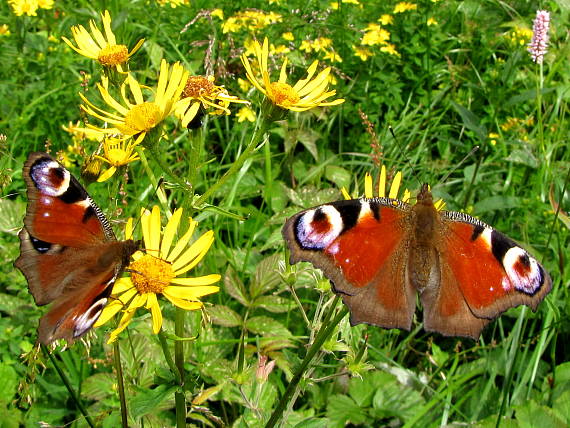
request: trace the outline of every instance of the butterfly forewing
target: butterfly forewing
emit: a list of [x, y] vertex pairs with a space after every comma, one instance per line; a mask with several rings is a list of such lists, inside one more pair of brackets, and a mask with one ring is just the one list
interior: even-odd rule
[[54, 302], [53, 307], [40, 321], [39, 341], [46, 344], [62, 337], [70, 341], [87, 331], [95, 322], [106, 302], [106, 298], [115, 280], [122, 271], [130, 256], [139, 246], [131, 240], [117, 241], [107, 220], [77, 180], [61, 165], [46, 153], [31, 153], [25, 163], [23, 174], [27, 185], [28, 203], [23, 229], [20, 233], [20, 256], [14, 264], [25, 274], [30, 290], [38, 306]]

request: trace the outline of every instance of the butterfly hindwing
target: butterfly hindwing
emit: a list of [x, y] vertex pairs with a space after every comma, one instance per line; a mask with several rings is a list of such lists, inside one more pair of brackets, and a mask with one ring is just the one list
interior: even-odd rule
[[291, 263], [302, 261], [309, 261], [322, 271], [332, 281], [335, 293], [341, 294], [351, 313], [351, 323], [356, 324], [364, 322], [390, 328], [410, 328], [415, 306], [415, 291], [406, 285], [405, 266], [407, 256], [405, 242], [408, 238], [404, 232], [404, 223], [410, 207], [399, 201], [386, 198], [376, 198], [335, 202], [301, 212], [288, 220], [283, 229], [283, 234], [291, 250]]

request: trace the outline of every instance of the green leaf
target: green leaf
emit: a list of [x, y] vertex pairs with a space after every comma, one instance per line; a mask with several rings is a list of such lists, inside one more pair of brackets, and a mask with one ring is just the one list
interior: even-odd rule
[[262, 295], [275, 288], [280, 284], [281, 278], [278, 269], [278, 263], [282, 258], [281, 254], [277, 253], [262, 260], [257, 264], [254, 278], [249, 288], [252, 298]]
[[14, 397], [17, 391], [19, 381], [19, 377], [15, 369], [10, 365], [3, 363], [0, 366], [0, 391], [3, 391], [0, 395], [0, 403], [7, 405]]
[[474, 212], [479, 213], [483, 213], [498, 210], [502, 210], [514, 208], [521, 206], [522, 198], [509, 196], [491, 196], [476, 203], [473, 208]]
[[505, 160], [511, 162], [524, 165], [535, 169], [539, 167], [540, 162], [530, 148], [526, 145], [519, 145], [517, 149], [515, 149], [507, 156]]
[[25, 206], [24, 202], [11, 200], [4, 198], [0, 198], [0, 231], [6, 233], [16, 235], [22, 226], [22, 219], [24, 216], [25, 210]]
[[463, 125], [468, 129], [473, 131], [477, 136], [481, 142], [485, 142], [487, 138], [488, 133], [486, 127], [480, 123], [480, 119], [472, 112], [466, 108], [452, 101], [451, 102], [452, 105], [462, 118]]
[[116, 381], [112, 375], [108, 373], [98, 373], [87, 378], [82, 384], [82, 396], [94, 401], [101, 401], [113, 394], [113, 387]]
[[547, 427], [552, 428], [561, 428], [568, 427], [567, 423], [558, 416], [551, 408], [537, 404], [534, 400], [530, 400], [520, 406], [516, 406], [516, 418], [521, 428]]
[[327, 415], [330, 420], [338, 426], [344, 426], [350, 423], [355, 424], [362, 424], [369, 420], [369, 417], [365, 411], [349, 397], [345, 395], [334, 395], [329, 399], [327, 407]]
[[167, 385], [161, 385], [153, 389], [147, 389], [138, 393], [130, 399], [130, 413], [138, 419], [147, 414], [158, 411], [161, 407], [162, 403], [169, 398], [173, 399], [173, 394], [178, 388], [177, 386]]
[[358, 406], [363, 407], [370, 407], [372, 403], [372, 399], [377, 388], [376, 387], [373, 382], [371, 382], [366, 376], [362, 378], [351, 378], [349, 386], [349, 394], [354, 400]]
[[325, 169], [325, 177], [330, 181], [334, 183], [336, 187], [340, 189], [343, 187], [348, 189], [350, 186], [352, 177], [350, 172], [345, 169], [335, 165], [328, 165]]
[[291, 300], [278, 296], [261, 296], [254, 301], [253, 306], [262, 308], [270, 312], [275, 313], [282, 313], [286, 312], [291, 308], [292, 304]]
[[256, 334], [263, 336], [292, 337], [292, 333], [282, 324], [276, 320], [272, 318], [265, 316], [256, 316], [258, 317], [253, 317], [247, 320], [245, 325], [248, 330]]
[[243, 322], [242, 317], [236, 312], [232, 309], [227, 306], [223, 305], [216, 305], [206, 309], [206, 311], [210, 317], [213, 323], [219, 325], [226, 327], [234, 327], [241, 326]]
[[227, 293], [234, 298], [244, 306], [249, 306], [249, 300], [247, 296], [247, 292], [241, 280], [233, 268], [230, 265], [227, 269], [223, 279], [224, 286]]

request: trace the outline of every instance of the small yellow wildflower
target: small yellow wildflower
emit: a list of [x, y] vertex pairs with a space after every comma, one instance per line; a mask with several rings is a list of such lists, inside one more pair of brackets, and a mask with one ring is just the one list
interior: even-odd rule
[[247, 93], [251, 87], [251, 85], [248, 80], [240, 78], [238, 78], [237, 81], [238, 81], [238, 85], [241, 91], [245, 93]]
[[373, 56], [372, 52], [367, 48], [353, 45], [352, 48], [354, 51], [355, 56], [359, 57], [362, 61], [366, 61], [369, 57]]
[[[219, 281], [221, 277], [217, 274], [194, 277], [181, 277], [195, 267], [204, 257], [214, 241], [213, 231], [206, 232], [187, 248], [189, 242], [198, 223], [190, 218], [188, 231], [172, 246], [183, 214], [182, 208], [175, 210], [164, 229], [161, 228], [160, 209], [156, 206], [150, 211], [144, 209], [141, 220], [145, 250], [135, 252], [132, 257], [135, 261], [128, 266], [131, 276], [118, 279], [113, 287], [110, 304], [106, 306], [94, 327], [103, 325], [122, 309], [123, 314], [118, 327], [110, 334], [109, 343], [113, 342], [132, 320], [137, 309], [143, 306], [151, 311], [153, 331], [156, 335], [161, 330], [162, 324], [162, 314], [157, 296], [162, 295], [174, 305], [186, 310], [196, 310], [202, 308], [201, 297], [218, 292], [220, 287], [210, 285]], [[131, 239], [133, 234], [132, 218], [128, 220], [126, 230], [126, 239]]]
[[37, 10], [39, 6], [37, 0], [10, 0], [9, 3], [12, 9], [13, 13], [17, 16], [27, 15], [28, 16], [37, 16]]
[[408, 2], [401, 2], [396, 4], [393, 13], [401, 13], [413, 10], [417, 10], [417, 4]]
[[438, 21], [433, 17], [429, 17], [431, 18], [428, 18], [427, 22], [427, 26], [431, 26], [438, 25]]
[[140, 138], [133, 142], [131, 138], [114, 138], [110, 137], [105, 139], [103, 143], [104, 156], [97, 155], [94, 157], [110, 165], [110, 167], [99, 176], [97, 180], [99, 182], [104, 182], [113, 176], [117, 169], [130, 163], [140, 159], [137, 153], [134, 152], [135, 146], [140, 142]]
[[261, 74], [261, 79], [256, 78], [251, 65], [246, 55], [242, 55], [241, 59], [247, 73], [247, 77], [254, 86], [261, 92], [274, 104], [284, 109], [296, 111], [303, 111], [320, 106], [331, 106], [343, 103], [345, 99], [339, 99], [331, 101], [324, 101], [336, 94], [336, 90], [328, 91], [330, 67], [326, 68], [313, 78], [318, 65], [318, 61], [314, 61], [308, 69], [306, 78], [298, 81], [293, 87], [286, 83], [287, 77], [286, 67], [287, 65], [287, 58], [284, 60], [278, 81], [271, 82], [269, 75], [268, 63], [269, 47], [268, 39], [266, 37], [262, 46], [257, 42], [255, 42], [257, 63]]
[[210, 14], [213, 17], [215, 17], [222, 20], [224, 19], [224, 14], [222, 9], [216, 8], [218, 9], [213, 9]]
[[266, 27], [267, 26], [282, 21], [282, 15], [273, 12], [265, 13], [263, 11], [255, 10], [247, 10], [245, 11], [239, 12], [227, 19], [222, 26], [222, 30], [224, 34], [230, 32], [236, 32], [244, 28], [255, 32]]
[[187, 127], [190, 122], [196, 117], [201, 106], [205, 110], [210, 110], [209, 114], [230, 114], [228, 107], [230, 103], [248, 103], [248, 101], [239, 99], [237, 96], [230, 95], [226, 89], [220, 86], [214, 84], [214, 76], [189, 76], [181, 95], [181, 99], [177, 101], [174, 107], [175, 116], [181, 120], [183, 127]]
[[256, 114], [255, 113], [250, 107], [245, 106], [240, 108], [240, 109], [236, 114], [237, 119], [238, 117], [238, 122], [243, 122], [246, 120], [250, 122], [255, 122], [256, 118]]
[[493, 147], [494, 146], [497, 144], [497, 139], [500, 138], [500, 135], [492, 132], [488, 134], [488, 139], [489, 137], [490, 143]]
[[37, 0], [37, 1], [39, 8], [46, 9], [46, 10], [51, 9], [53, 8], [54, 4], [54, 0]]
[[11, 34], [10, 29], [9, 31], [9, 27], [7, 24], [3, 24], [1, 25], [0, 26], [0, 36], [7, 36]]
[[390, 32], [384, 29], [378, 24], [370, 23], [365, 30], [365, 32], [361, 40], [361, 44], [364, 45], [373, 46], [379, 44], [383, 44], [390, 40]]
[[171, 8], [175, 8], [178, 6], [185, 4], [190, 4], [190, 1], [188, 0], [156, 0], [158, 1], [156, 2], [162, 6], [169, 4]]
[[292, 41], [296, 39], [295, 38], [292, 32], [286, 32], [282, 34], [282, 38], [288, 41]]
[[331, 62], [335, 62], [342, 63], [342, 59], [340, 55], [337, 53], [333, 51], [328, 51], [323, 57], [323, 59], [328, 60]]
[[123, 65], [127, 63], [130, 57], [142, 46], [144, 39], [139, 40], [132, 50], [129, 52], [127, 47], [121, 44], [117, 44], [115, 36], [111, 28], [111, 16], [107, 10], [101, 14], [105, 35], [100, 31], [93, 20], [90, 21], [91, 34], [81, 25], [71, 27], [72, 34], [77, 46], [77, 48], [67, 37], [62, 37], [65, 43], [79, 54], [97, 61], [104, 67], [115, 68], [121, 73], [124, 73]]
[[395, 45], [388, 43], [380, 47], [380, 51], [383, 52], [388, 53], [388, 54], [400, 57], [401, 55], [396, 49]]
[[[179, 99], [185, 85], [188, 74], [178, 62], [170, 67], [163, 58], [161, 65], [158, 82], [153, 101], [145, 101], [141, 86], [129, 72], [126, 80], [123, 84], [121, 90], [124, 105], [113, 98], [109, 92], [104, 80], [103, 85], [97, 84], [98, 89], [104, 101], [118, 113], [108, 112], [96, 106], [80, 93], [80, 97], [86, 103], [80, 107], [89, 114], [114, 126], [113, 128], [93, 128], [104, 134], [120, 133], [126, 136], [132, 136], [137, 135], [141, 136], [141, 141], [148, 132], [161, 125], [165, 118], [173, 111], [174, 105]], [[128, 87], [131, 96], [125, 95]], [[134, 104], [129, 100], [134, 99]]]
[[388, 14], [384, 14], [377, 20], [383, 25], [388, 25], [392, 24], [394, 19], [392, 15]]

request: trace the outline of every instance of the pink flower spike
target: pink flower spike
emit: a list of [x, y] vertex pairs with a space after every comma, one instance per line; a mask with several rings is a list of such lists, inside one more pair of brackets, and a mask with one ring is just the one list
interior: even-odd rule
[[533, 35], [531, 41], [528, 46], [528, 51], [531, 55], [531, 59], [536, 63], [541, 64], [547, 51], [549, 38], [548, 34], [550, 21], [550, 15], [548, 11], [538, 10], [536, 14], [536, 17], [533, 23]]

